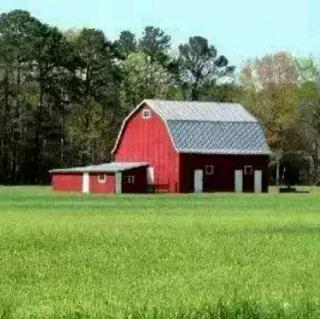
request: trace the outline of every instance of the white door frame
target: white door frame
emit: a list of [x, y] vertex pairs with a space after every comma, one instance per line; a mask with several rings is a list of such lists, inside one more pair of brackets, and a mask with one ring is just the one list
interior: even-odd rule
[[154, 167], [150, 166], [148, 166], [147, 169], [147, 184], [149, 185], [153, 185], [155, 180], [154, 169]]
[[82, 193], [86, 193], [86, 194], [90, 193], [90, 177], [89, 173], [83, 173], [82, 180]]
[[235, 170], [234, 179], [235, 192], [240, 193], [244, 192], [243, 191], [243, 171], [241, 170]]
[[255, 170], [254, 173], [254, 192], [257, 193], [261, 193], [262, 191], [262, 170]]
[[202, 193], [203, 191], [203, 170], [194, 170], [194, 192], [197, 193]]
[[116, 194], [121, 194], [122, 192], [122, 173], [120, 172], [116, 172], [115, 177], [115, 190]]

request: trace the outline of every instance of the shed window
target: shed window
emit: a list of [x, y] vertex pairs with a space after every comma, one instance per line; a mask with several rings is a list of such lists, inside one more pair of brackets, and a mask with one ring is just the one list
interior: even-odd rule
[[99, 183], [105, 183], [106, 181], [106, 175], [104, 174], [99, 174], [97, 178]]
[[135, 176], [126, 176], [126, 183], [129, 184], [134, 184], [135, 180]]
[[247, 165], [245, 166], [244, 167], [244, 175], [252, 175], [253, 173], [253, 166], [251, 165]]
[[206, 165], [205, 168], [205, 174], [208, 175], [214, 175], [214, 166], [212, 165]]
[[142, 115], [143, 119], [150, 119], [151, 117], [151, 110], [147, 109], [146, 109], [142, 111]]

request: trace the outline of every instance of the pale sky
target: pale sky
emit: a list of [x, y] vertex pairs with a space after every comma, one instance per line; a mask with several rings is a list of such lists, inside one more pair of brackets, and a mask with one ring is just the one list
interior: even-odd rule
[[147, 25], [159, 26], [172, 36], [172, 45], [175, 52], [179, 43], [186, 42], [189, 36], [200, 35], [209, 39], [210, 43], [215, 45], [220, 54], [225, 54], [232, 63], [239, 67], [242, 61], [249, 58], [280, 50], [290, 51], [295, 55], [320, 55], [320, 0], [159, 0], [9, 0], [0, 0], [0, 13], [15, 9], [26, 9], [42, 21], [59, 27], [63, 29], [87, 27], [102, 29], [110, 40], [114, 40], [122, 30], [129, 30], [140, 35], [143, 29]]

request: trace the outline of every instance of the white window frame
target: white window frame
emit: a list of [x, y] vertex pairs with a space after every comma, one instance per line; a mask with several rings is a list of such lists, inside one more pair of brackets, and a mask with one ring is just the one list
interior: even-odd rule
[[[253, 165], [245, 165], [244, 168], [244, 175], [253, 175]], [[249, 169], [249, 173], [248, 171]]]
[[[106, 183], [107, 176], [105, 175], [107, 174], [98, 174], [97, 177], [98, 183]], [[104, 178], [101, 178], [102, 177]]]
[[205, 175], [214, 175], [215, 171], [215, 166], [213, 165], [206, 165], [205, 168]]
[[142, 112], [142, 118], [145, 119], [150, 119], [152, 116], [151, 110], [149, 109], [143, 109]]
[[133, 175], [130, 175], [126, 176], [126, 183], [129, 184], [134, 184], [135, 182], [135, 176]]

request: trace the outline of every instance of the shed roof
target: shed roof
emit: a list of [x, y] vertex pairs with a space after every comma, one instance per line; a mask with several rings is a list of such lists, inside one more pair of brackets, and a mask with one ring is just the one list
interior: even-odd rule
[[60, 169], [55, 169], [48, 171], [51, 173], [113, 173], [120, 172], [136, 168], [148, 166], [150, 164], [143, 162], [109, 162], [111, 163], [106, 163], [98, 165], [93, 165], [81, 167], [68, 168]]
[[144, 105], [148, 106], [161, 117], [165, 123], [175, 148], [177, 152], [186, 153], [214, 154], [263, 155], [269, 155], [270, 151], [266, 142], [263, 129], [257, 119], [250, 114], [241, 104], [234, 103], [197, 102], [191, 101], [178, 101], [156, 100], [148, 99], [140, 103], [136, 109], [128, 116], [124, 122], [113, 152], [116, 150], [121, 137], [122, 132], [126, 123], [134, 113]]

